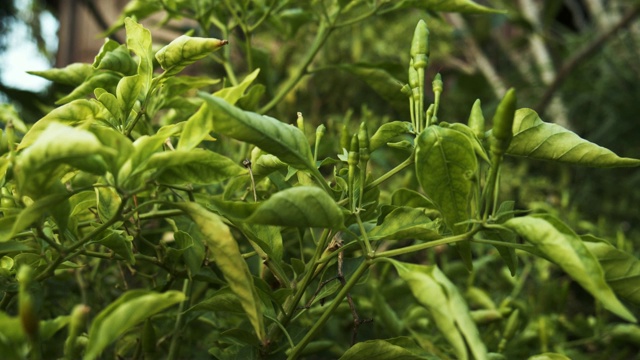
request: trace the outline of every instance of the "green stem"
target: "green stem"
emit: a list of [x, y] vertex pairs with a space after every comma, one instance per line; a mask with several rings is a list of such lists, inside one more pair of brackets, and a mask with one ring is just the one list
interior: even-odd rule
[[490, 170], [489, 177], [485, 186], [485, 190], [482, 197], [483, 209], [482, 207], [483, 220], [487, 219], [490, 213], [493, 214], [495, 210], [495, 195], [498, 190], [498, 176], [500, 168], [502, 161], [502, 155], [497, 155], [492, 153], [491, 160], [491, 166]]
[[355, 215], [360, 231], [362, 239], [365, 245], [368, 260], [369, 259], [371, 259], [375, 257], [375, 253], [372, 248], [365, 229], [363, 224], [358, 213], [356, 211]]
[[298, 83], [306, 73], [308, 67], [311, 63], [328, 38], [333, 29], [332, 25], [324, 21], [321, 21], [316, 33], [316, 36], [313, 42], [304, 55], [300, 64], [294, 71], [292, 76], [280, 87], [277, 93], [266, 105], [259, 109], [258, 113], [263, 114], [267, 113], [277, 105]]
[[468, 240], [472, 237], [474, 233], [479, 231], [474, 229], [466, 233], [445, 238], [438, 240], [428, 242], [387, 251], [376, 253], [374, 257], [376, 258], [397, 256], [419, 251], [430, 248], [457, 242], [461, 241]]
[[286, 359], [296, 359], [300, 357], [300, 354], [313, 338], [316, 334], [324, 325], [333, 314], [336, 309], [342, 302], [352, 288], [356, 285], [360, 278], [370, 266], [371, 262], [367, 260], [360, 264], [360, 265], [349, 279], [344, 286], [331, 303], [325, 310], [320, 318], [314, 323], [313, 327], [309, 330], [305, 336], [292, 350]]
[[170, 345], [169, 352], [167, 360], [172, 360], [176, 359], [178, 354], [179, 348], [180, 330], [182, 326], [183, 320], [183, 314], [185, 306], [189, 300], [190, 295], [191, 283], [190, 279], [185, 279], [183, 283], [183, 287], [182, 292], [185, 294], [186, 298], [183, 302], [180, 303], [178, 313], [175, 324], [172, 339]]
[[329, 185], [328, 184], [326, 180], [322, 175], [317, 168], [313, 168], [312, 170], [311, 168], [311, 174], [314, 179], [318, 182], [329, 195], [333, 196], [333, 191]]
[[391, 177], [414, 163], [414, 153], [412, 153], [407, 159], [397, 166], [378, 178], [367, 185], [366, 190], [373, 188], [377, 186]]
[[2, 299], [0, 302], [0, 310], [5, 311], [6, 311], [7, 308], [9, 304], [13, 298], [17, 293], [18, 292], [13, 292], [5, 291]]

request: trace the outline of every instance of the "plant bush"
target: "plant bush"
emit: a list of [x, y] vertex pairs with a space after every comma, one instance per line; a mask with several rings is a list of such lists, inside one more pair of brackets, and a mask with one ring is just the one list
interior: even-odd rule
[[[620, 157], [554, 124], [542, 121], [532, 109], [517, 109], [516, 91], [508, 90], [493, 116], [492, 129], [487, 131], [480, 101], [472, 105], [467, 124], [438, 120], [443, 81], [437, 74], [431, 84], [435, 102], [426, 107], [426, 71], [429, 61], [429, 30], [421, 20], [407, 45], [410, 55], [407, 85], [399, 86], [383, 68], [352, 66], [381, 96], [402, 96], [410, 111], [407, 121], [361, 122], [357, 131], [350, 132], [349, 117], [318, 126], [310, 143], [303, 114], [298, 113], [295, 127], [267, 115], [302, 78], [327, 36], [339, 24], [349, 24], [379, 13], [421, 4], [435, 11], [493, 11], [468, 1], [434, 2], [314, 2], [306, 7], [287, 7], [288, 1], [226, 3], [204, 8], [177, 1], [134, 1], [126, 8], [120, 24], [126, 28], [126, 45], [108, 39], [92, 64], [77, 64], [36, 74], [76, 88], [58, 101], [59, 106], [28, 128], [9, 107], [3, 107], [2, 203], [0, 226], [1, 277], [0, 350], [4, 358], [216, 358], [409, 358], [413, 359], [566, 358], [601, 354], [607, 358], [631, 356], [634, 348], [615, 345], [637, 343], [639, 330], [632, 310], [640, 303], [637, 291], [639, 267], [636, 257], [593, 235], [578, 234], [552, 214], [518, 211], [513, 201], [498, 201], [502, 159], [511, 156], [593, 167], [634, 167], [640, 160]], [[248, 65], [250, 72], [241, 81], [234, 76], [227, 40], [183, 35], [154, 53], [150, 31], [135, 20], [160, 10], [197, 19], [203, 32], [213, 24], [224, 35], [239, 27], [246, 36], [266, 21], [287, 30], [298, 21], [319, 21], [317, 40], [273, 97], [262, 102], [265, 87], [255, 83], [260, 71]], [[218, 59], [230, 79], [219, 91], [197, 91], [219, 82], [208, 77], [179, 75], [185, 67], [221, 49]], [[396, 167], [381, 170], [378, 160], [385, 148]]]

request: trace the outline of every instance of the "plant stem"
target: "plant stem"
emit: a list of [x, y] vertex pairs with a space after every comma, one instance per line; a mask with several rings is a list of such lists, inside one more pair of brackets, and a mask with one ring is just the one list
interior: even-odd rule
[[474, 229], [466, 233], [424, 243], [386, 251], [375, 254], [374, 258], [390, 257], [402, 255], [407, 254], [434, 247], [448, 244], [465, 240], [469, 240], [477, 230]]
[[297, 359], [302, 351], [308, 344], [316, 334], [324, 325], [352, 288], [356, 285], [360, 278], [370, 266], [371, 262], [368, 260], [360, 264], [360, 265], [353, 274], [331, 303], [325, 310], [320, 318], [316, 321], [311, 329], [307, 333], [303, 339], [292, 350], [286, 359]]
[[370, 183], [366, 188], [365, 191], [369, 189], [373, 188], [377, 186], [405, 168], [409, 166], [414, 163], [414, 153], [412, 153], [407, 159], [397, 166], [375, 180]]
[[297, 85], [300, 80], [306, 73], [308, 67], [311, 63], [328, 38], [333, 29], [333, 25], [321, 20], [320, 24], [317, 30], [315, 39], [305, 54], [299, 66], [294, 70], [293, 74], [279, 89], [277, 93], [266, 105], [259, 109], [258, 113], [264, 114], [272, 109]]
[[355, 214], [356, 220], [358, 224], [363, 242], [364, 242], [366, 250], [367, 258], [371, 259], [375, 257], [375, 253], [372, 248], [370, 242], [366, 233], [366, 231], [358, 213], [356, 212]]
[[185, 279], [183, 283], [183, 287], [182, 292], [187, 296], [185, 300], [180, 303], [178, 313], [175, 324], [173, 334], [167, 359], [172, 360], [176, 359], [178, 353], [179, 347], [180, 329], [182, 326], [183, 318], [183, 314], [185, 306], [189, 300], [190, 291], [191, 287], [191, 282], [189, 279]]

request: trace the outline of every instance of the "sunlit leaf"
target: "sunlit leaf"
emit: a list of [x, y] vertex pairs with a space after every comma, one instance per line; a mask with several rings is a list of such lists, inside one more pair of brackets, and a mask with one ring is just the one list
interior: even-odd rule
[[219, 49], [229, 41], [210, 38], [193, 37], [182, 35], [169, 43], [158, 51], [155, 55], [160, 65], [165, 71], [165, 76], [175, 75], [181, 71], [187, 66], [205, 57], [210, 53]]
[[525, 108], [516, 111], [513, 127], [514, 135], [506, 154], [532, 158], [593, 167], [631, 167], [640, 165], [640, 159], [624, 158], [619, 157], [611, 151], [581, 138], [574, 133], [556, 124], [543, 122], [535, 111]]
[[28, 71], [29, 74], [39, 76], [51, 81], [65, 85], [73, 86], [77, 86], [81, 84], [96, 71], [93, 68], [90, 64], [82, 63], [73, 63], [63, 68], [57, 69], [55, 68], [42, 71]]

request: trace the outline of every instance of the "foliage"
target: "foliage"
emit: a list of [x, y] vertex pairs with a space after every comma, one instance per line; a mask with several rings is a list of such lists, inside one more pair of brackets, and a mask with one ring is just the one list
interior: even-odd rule
[[[392, 104], [400, 93], [408, 107], [406, 121], [362, 121], [356, 133], [350, 132], [349, 117], [318, 126], [312, 142], [307, 135], [308, 122], [299, 112], [296, 127], [264, 114], [275, 108], [299, 82], [331, 32], [374, 15], [419, 6], [436, 11], [492, 12], [470, 1], [333, 1], [291, 5], [287, 1], [221, 2], [202, 8], [185, 1], [132, 1], [112, 30], [125, 26], [126, 44], [107, 40], [92, 65], [78, 64], [37, 74], [76, 87], [58, 101], [59, 106], [28, 128], [10, 107], [1, 107], [4, 128], [1, 163], [3, 216], [0, 220], [0, 291], [0, 349], [7, 358], [40, 358], [46, 356], [93, 359], [105, 356], [132, 358], [280, 358], [321, 357], [363, 359], [377, 356], [418, 359], [555, 358], [587, 356], [593, 347], [607, 355], [616, 350], [622, 357], [633, 353], [615, 342], [637, 343], [636, 317], [638, 260], [631, 254], [593, 236], [578, 234], [552, 214], [531, 214], [515, 209], [513, 201], [498, 201], [503, 158], [509, 156], [595, 167], [635, 167], [640, 160], [623, 158], [563, 128], [543, 121], [532, 109], [516, 109], [515, 90], [507, 91], [493, 119], [493, 128], [487, 131], [480, 101], [471, 106], [469, 124], [438, 121], [443, 81], [438, 73], [432, 83], [434, 102], [426, 107], [425, 74], [430, 58], [428, 26], [421, 20], [410, 42], [409, 83], [403, 87], [384, 66], [353, 64], [339, 67], [362, 78]], [[254, 69], [251, 33], [266, 23], [293, 37], [297, 26], [309, 21], [317, 23], [317, 35], [291, 76], [273, 90], [260, 83], [262, 70]], [[163, 10], [171, 17], [190, 16], [206, 34], [213, 25], [225, 36], [238, 27], [246, 36], [247, 75], [240, 82], [233, 71], [227, 40], [183, 35], [155, 52], [150, 31], [135, 20]], [[208, 56], [217, 56], [229, 79], [213, 94], [210, 87], [218, 82], [205, 77], [180, 75], [187, 66]], [[592, 300], [564, 298], [569, 284], [577, 284]], [[388, 170], [379, 164], [385, 157], [396, 166]], [[588, 340], [589, 347], [579, 348], [570, 342]], [[551, 279], [551, 271], [563, 272], [562, 278]]]

